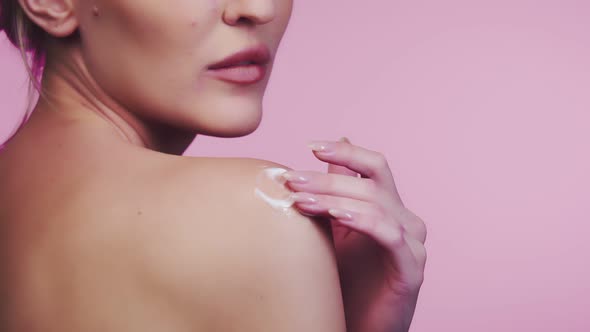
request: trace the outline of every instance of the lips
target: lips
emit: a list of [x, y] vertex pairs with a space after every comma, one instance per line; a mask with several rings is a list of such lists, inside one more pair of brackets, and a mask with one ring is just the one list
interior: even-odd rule
[[242, 50], [227, 57], [222, 60], [211, 65], [206, 68], [213, 70], [225, 68], [242, 66], [251, 65], [266, 65], [270, 60], [270, 52], [268, 48], [263, 44], [258, 44], [251, 47]]

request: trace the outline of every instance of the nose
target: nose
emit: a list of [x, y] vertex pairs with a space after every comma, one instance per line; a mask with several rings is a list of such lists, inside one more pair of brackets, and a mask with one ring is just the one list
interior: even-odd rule
[[272, 21], [276, 15], [275, 10], [275, 0], [228, 0], [224, 14], [224, 20], [227, 24], [234, 25], [243, 22], [246, 24], [262, 25]]

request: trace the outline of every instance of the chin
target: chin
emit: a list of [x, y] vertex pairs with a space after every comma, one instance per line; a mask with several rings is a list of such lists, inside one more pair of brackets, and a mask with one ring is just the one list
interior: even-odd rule
[[246, 136], [252, 133], [259, 127], [260, 121], [252, 121], [239, 123], [229, 124], [224, 123], [225, 126], [221, 128], [215, 128], [215, 130], [211, 132], [210, 136], [231, 138], [232, 137], [239, 137]]
[[258, 105], [248, 107], [236, 105], [232, 107], [227, 106], [210, 111], [207, 117], [201, 117], [194, 120], [199, 123], [195, 125], [199, 134], [217, 137], [240, 137], [248, 135], [255, 131], [260, 125], [262, 118], [262, 107]]

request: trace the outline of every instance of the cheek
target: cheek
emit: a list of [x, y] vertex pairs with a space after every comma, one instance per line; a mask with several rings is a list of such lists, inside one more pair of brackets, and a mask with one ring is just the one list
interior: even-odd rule
[[208, 8], [209, 12], [215, 13], [218, 12], [219, 8], [219, 0], [208, 0], [208, 4], [209, 6]]

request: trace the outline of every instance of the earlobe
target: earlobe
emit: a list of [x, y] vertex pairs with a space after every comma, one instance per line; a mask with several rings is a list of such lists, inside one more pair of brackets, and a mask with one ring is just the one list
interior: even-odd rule
[[56, 37], [66, 37], [73, 33], [78, 28], [78, 21], [75, 15], [74, 7], [72, 1], [66, 0], [18, 0], [23, 10], [30, 19], [49, 34]]

